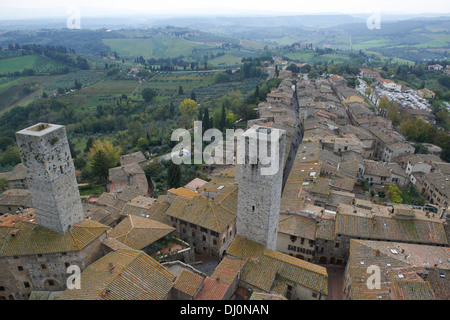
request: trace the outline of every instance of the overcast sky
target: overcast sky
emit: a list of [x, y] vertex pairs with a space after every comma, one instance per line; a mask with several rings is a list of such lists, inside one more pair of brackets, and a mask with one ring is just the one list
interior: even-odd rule
[[[372, 13], [377, 11], [387, 13], [405, 14], [432, 13], [450, 13], [450, 0], [412, 0], [408, 1], [388, 0], [306, 0], [177, 0], [162, 1], [158, 0], [40, 0], [0, 0], [0, 16], [16, 14], [24, 17], [30, 15], [34, 16], [46, 13], [53, 15], [72, 6], [78, 6], [88, 14], [132, 13], [162, 14], [166, 13], [175, 14], [229, 14], [233, 13], [238, 15], [252, 13], [256, 14], [299, 13]], [[37, 8], [47, 10], [11, 10], [10, 8], [32, 9]], [[2, 9], [4, 14], [1, 14]]]

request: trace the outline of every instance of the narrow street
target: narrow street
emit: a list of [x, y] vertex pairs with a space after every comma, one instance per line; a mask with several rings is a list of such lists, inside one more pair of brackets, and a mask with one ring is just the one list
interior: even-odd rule
[[344, 275], [345, 267], [341, 266], [333, 266], [329, 265], [331, 266], [325, 266], [327, 270], [328, 276], [328, 293], [327, 300], [342, 300], [343, 298], [343, 291]]

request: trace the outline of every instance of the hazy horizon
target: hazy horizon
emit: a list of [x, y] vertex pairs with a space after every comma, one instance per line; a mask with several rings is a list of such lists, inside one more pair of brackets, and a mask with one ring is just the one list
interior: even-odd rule
[[271, 1], [267, 0], [255, 1], [245, 1], [230, 0], [225, 3], [221, 1], [213, 1], [193, 0], [189, 2], [174, 0], [170, 2], [170, 8], [166, 3], [137, 0], [120, 1], [116, 0], [109, 1], [95, 0], [61, 1], [51, 0], [40, 0], [38, 7], [34, 1], [24, 0], [19, 0], [12, 3], [0, 3], [0, 19], [5, 20], [58, 18], [67, 17], [73, 8], [77, 8], [85, 18], [96, 18], [130, 16], [138, 16], [159, 17], [163, 18], [177, 16], [266, 16], [303, 15], [365, 15], [377, 12], [386, 15], [404, 16], [409, 15], [427, 15], [431, 17], [450, 14], [450, 2], [441, 0], [429, 0], [425, 9], [422, 1], [415, 0], [407, 2], [382, 0], [375, 2], [349, 0], [339, 2], [327, 0], [321, 0], [310, 3], [301, 3], [297, 1], [285, 0]]

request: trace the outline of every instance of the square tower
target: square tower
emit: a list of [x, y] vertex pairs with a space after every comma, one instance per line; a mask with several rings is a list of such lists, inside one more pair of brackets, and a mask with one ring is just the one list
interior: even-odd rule
[[75, 224], [85, 219], [84, 213], [81, 201], [73, 163], [64, 126], [52, 124], [40, 123], [15, 133], [18, 145], [20, 150], [22, 161], [26, 168], [26, 178], [37, 220], [40, 225], [59, 233], [64, 233]]
[[286, 132], [283, 130], [255, 125], [242, 134], [238, 148], [238, 155], [236, 171], [236, 181], [238, 185], [238, 202], [236, 226], [236, 233], [264, 245], [270, 249], [276, 250], [276, 246], [278, 227], [283, 175], [286, 138]]

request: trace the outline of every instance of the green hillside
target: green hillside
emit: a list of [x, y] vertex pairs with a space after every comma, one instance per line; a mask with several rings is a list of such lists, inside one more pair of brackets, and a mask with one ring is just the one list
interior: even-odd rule
[[113, 39], [103, 39], [103, 43], [111, 48], [111, 50], [118, 52], [120, 56], [130, 58], [141, 56], [146, 59], [157, 58], [173, 58], [181, 56], [189, 56], [192, 52], [193, 49], [210, 49], [215, 48], [212, 46], [172, 37], [160, 36], [153, 36], [148, 38]]

